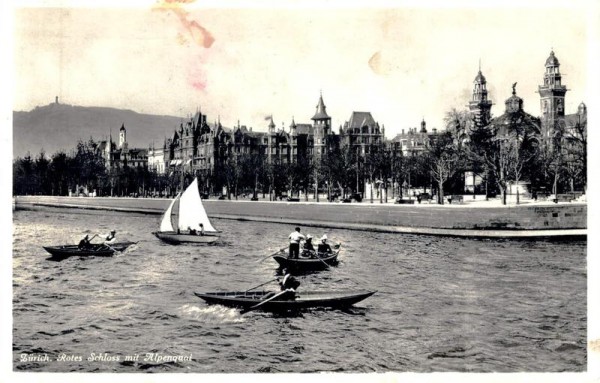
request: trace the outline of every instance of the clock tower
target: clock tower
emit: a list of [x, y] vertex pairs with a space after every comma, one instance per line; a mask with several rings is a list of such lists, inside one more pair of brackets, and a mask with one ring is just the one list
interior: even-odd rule
[[541, 100], [541, 110], [542, 114], [541, 121], [541, 134], [544, 141], [549, 143], [554, 134], [554, 130], [560, 120], [563, 120], [565, 115], [565, 95], [567, 91], [566, 86], [561, 84], [561, 75], [559, 70], [560, 64], [553, 51], [551, 51], [550, 55], [546, 61], [545, 66], [546, 70], [544, 76], [544, 84], [539, 86], [539, 92]]
[[481, 128], [488, 125], [491, 119], [491, 112], [492, 102], [488, 98], [488, 92], [486, 86], [486, 79], [483, 75], [480, 69], [474, 81], [474, 87], [472, 97], [468, 105], [470, 112], [474, 119], [475, 128]]

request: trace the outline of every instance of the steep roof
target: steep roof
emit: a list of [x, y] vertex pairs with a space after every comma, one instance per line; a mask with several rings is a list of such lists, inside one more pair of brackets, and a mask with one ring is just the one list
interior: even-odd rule
[[365, 126], [376, 127], [377, 125], [370, 112], [359, 112], [353, 111], [346, 127], [352, 129], [357, 128], [361, 128]]
[[310, 119], [314, 120], [318, 120], [331, 118], [327, 115], [326, 110], [326, 108], [323, 101], [322, 95], [320, 95], [319, 101], [317, 106], [316, 107], [316, 111], [315, 115]]

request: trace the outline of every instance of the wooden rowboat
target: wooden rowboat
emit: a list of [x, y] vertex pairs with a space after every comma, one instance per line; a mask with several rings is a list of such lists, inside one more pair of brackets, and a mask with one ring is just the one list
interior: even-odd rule
[[[285, 311], [312, 308], [342, 308], [350, 306], [367, 298], [374, 294], [375, 291], [360, 290], [358, 291], [340, 291], [297, 291], [295, 300], [285, 300], [275, 299], [267, 302], [260, 306], [260, 310], [271, 311]], [[218, 304], [231, 307], [236, 307], [244, 309], [249, 309], [259, 304], [268, 295], [273, 293], [268, 291], [251, 291], [247, 292], [215, 292], [201, 293], [195, 292], [195, 295], [201, 298], [210, 304]]]
[[48, 246], [44, 246], [43, 248], [54, 257], [59, 258], [64, 258], [72, 256], [111, 256], [116, 252], [124, 251], [126, 248], [138, 242], [125, 241], [107, 245], [103, 244], [97, 244], [85, 249], [81, 249], [76, 245]]
[[337, 259], [339, 252], [339, 248], [338, 250], [329, 255], [321, 254], [317, 253], [315, 256], [320, 258], [288, 258], [287, 254], [278, 253], [272, 257], [277, 261], [281, 268], [285, 268], [292, 273], [323, 270], [328, 268], [328, 265], [331, 266], [337, 265], [338, 261]]

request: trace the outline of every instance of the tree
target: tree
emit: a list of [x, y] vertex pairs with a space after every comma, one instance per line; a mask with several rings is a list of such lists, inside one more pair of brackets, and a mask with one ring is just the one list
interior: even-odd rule
[[495, 135], [490, 141], [490, 145], [483, 155], [485, 159], [487, 167], [493, 174], [501, 193], [503, 205], [507, 203], [507, 189], [510, 181], [514, 181], [517, 185], [517, 203], [519, 202], [518, 183], [525, 173], [531, 176], [531, 170], [526, 166], [535, 161], [535, 158], [538, 154], [538, 141], [536, 137], [536, 130], [532, 128], [535, 124], [527, 115], [520, 111], [514, 113], [510, 113], [495, 122], [494, 131]]
[[447, 131], [431, 137], [426, 155], [430, 173], [437, 183], [438, 187], [438, 204], [443, 204], [444, 188], [444, 183], [451, 177], [461, 168], [462, 164], [461, 154], [456, 147], [452, 134]]
[[52, 186], [51, 195], [67, 195], [68, 193], [70, 177], [69, 168], [71, 159], [62, 150], [52, 155], [49, 167], [49, 175], [52, 182]]

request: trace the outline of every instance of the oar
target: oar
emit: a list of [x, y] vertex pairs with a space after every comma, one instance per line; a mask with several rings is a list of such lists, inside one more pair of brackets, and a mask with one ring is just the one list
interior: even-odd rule
[[288, 247], [286, 246], [285, 246], [273, 253], [263, 258], [256, 262], [259, 263], [265, 260], [286, 249]]
[[315, 255], [317, 259], [318, 259], [325, 265], [327, 269], [330, 269], [330, 266], [324, 261], [320, 258], [318, 251], [315, 251]]
[[263, 286], [276, 280], [278, 279], [276, 278], [273, 279], [268, 281], [257, 286], [251, 288], [243, 292], [245, 293], [249, 291], [253, 290], [259, 287]]
[[287, 289], [267, 299], [263, 300], [259, 303], [246, 309], [241, 310], [240, 313], [242, 315], [248, 312], [256, 309], [268, 302], [290, 291], [294, 291], [291, 289]]

